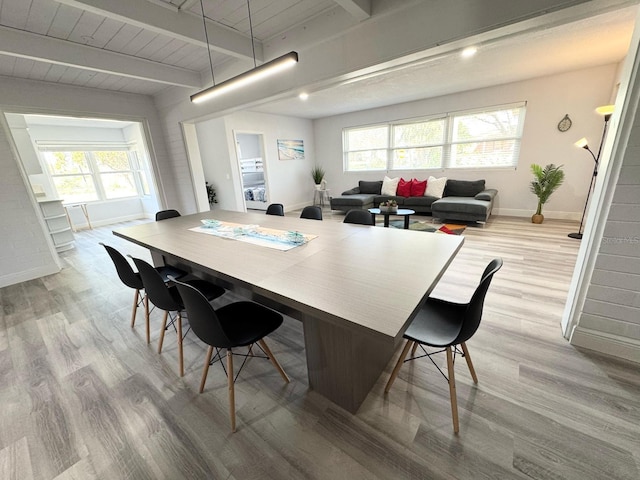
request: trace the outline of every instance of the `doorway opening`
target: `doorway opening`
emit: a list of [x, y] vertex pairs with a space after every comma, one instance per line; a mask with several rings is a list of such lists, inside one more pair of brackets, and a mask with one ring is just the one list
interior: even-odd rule
[[266, 166], [264, 159], [264, 141], [263, 134], [257, 133], [234, 132], [235, 137], [236, 153], [240, 173], [241, 189], [246, 209], [261, 210], [266, 210], [268, 203], [268, 188]]

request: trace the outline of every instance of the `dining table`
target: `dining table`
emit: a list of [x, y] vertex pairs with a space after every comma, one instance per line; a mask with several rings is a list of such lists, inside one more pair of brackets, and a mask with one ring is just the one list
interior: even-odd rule
[[[210, 211], [115, 229], [113, 234], [150, 250], [154, 263], [172, 265], [218, 284], [302, 322], [309, 387], [349, 412], [356, 412], [384, 371], [402, 341], [404, 332], [464, 243], [464, 236], [348, 224], [337, 221], [317, 221], [288, 216], [266, 215], [262, 212], [238, 212], [215, 209]], [[256, 231], [267, 232], [281, 239], [284, 246], [257, 241], [246, 241]], [[207, 229], [211, 225], [231, 226], [227, 236]]]

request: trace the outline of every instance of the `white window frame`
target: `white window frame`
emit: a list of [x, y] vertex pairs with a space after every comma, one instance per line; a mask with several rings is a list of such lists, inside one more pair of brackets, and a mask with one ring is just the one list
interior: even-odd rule
[[[386, 123], [343, 128], [343, 172], [381, 171], [386, 169], [350, 169], [349, 162], [349, 154], [355, 152], [378, 151], [378, 148], [369, 150], [349, 150], [348, 139], [349, 132], [357, 130], [369, 129], [387, 128], [386, 167], [387, 171], [462, 169], [484, 169], [517, 168], [526, 112], [526, 102], [515, 103], [435, 115], [417, 119], [408, 119]], [[515, 135], [499, 137], [476, 138], [477, 143], [496, 141], [514, 141], [511, 163], [502, 165], [471, 165], [457, 166], [453, 165], [453, 157], [452, 152], [456, 145], [469, 143], [473, 141], [453, 141], [454, 118], [476, 114], [510, 110], [513, 109], [520, 109]], [[417, 145], [406, 147], [398, 147], [394, 145], [394, 127], [430, 122], [439, 119], [444, 120], [444, 140], [440, 143]], [[421, 148], [442, 148], [441, 161], [440, 166], [418, 167], [395, 167], [394, 162], [394, 152], [401, 149], [408, 150]]]
[[[83, 152], [88, 164], [88, 172], [57, 174], [51, 172], [47, 164], [46, 159], [42, 159], [45, 168], [44, 170], [51, 181], [52, 187], [61, 198], [64, 197], [57, 190], [53, 179], [60, 177], [65, 177], [88, 176], [92, 179], [98, 199], [92, 200], [87, 200], [86, 203], [97, 202], [109, 202], [134, 198], [141, 198], [145, 196], [142, 179], [141, 177], [144, 173], [141, 169], [140, 163], [134, 148], [130, 144], [55, 144], [37, 142], [38, 149], [41, 154], [45, 152]], [[128, 196], [112, 198], [108, 198], [106, 192], [102, 179], [102, 174], [114, 174], [116, 173], [131, 173], [133, 177], [136, 190], [136, 194]], [[97, 162], [93, 154], [96, 151], [109, 151], [126, 152], [129, 163], [130, 169], [107, 172], [101, 172]]]

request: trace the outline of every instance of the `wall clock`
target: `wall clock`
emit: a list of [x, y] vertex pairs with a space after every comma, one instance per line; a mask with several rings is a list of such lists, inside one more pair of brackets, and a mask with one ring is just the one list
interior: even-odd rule
[[557, 127], [560, 132], [564, 132], [568, 131], [571, 127], [572, 126], [572, 122], [567, 113], [560, 121], [557, 126]]

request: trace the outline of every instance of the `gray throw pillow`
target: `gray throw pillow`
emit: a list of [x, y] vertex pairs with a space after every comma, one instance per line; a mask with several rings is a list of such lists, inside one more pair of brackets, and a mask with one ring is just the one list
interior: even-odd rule
[[383, 181], [359, 181], [359, 189], [361, 194], [371, 194], [380, 195]]
[[444, 196], [473, 197], [484, 190], [485, 190], [485, 179], [473, 181], [456, 180], [448, 179], [445, 187]]

